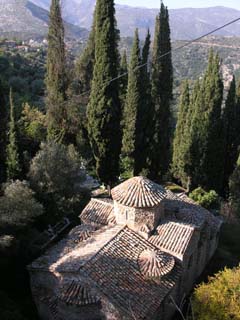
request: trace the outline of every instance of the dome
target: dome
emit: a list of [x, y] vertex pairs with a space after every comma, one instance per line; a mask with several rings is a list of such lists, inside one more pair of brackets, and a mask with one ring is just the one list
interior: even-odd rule
[[159, 250], [144, 250], [139, 256], [138, 260], [138, 264], [142, 275], [147, 278], [159, 278], [169, 273], [173, 268], [175, 264], [175, 259], [171, 256]]
[[134, 177], [124, 182], [116, 187], [112, 191], [112, 199], [121, 204], [126, 206], [138, 208], [153, 207], [159, 204], [167, 195], [166, 190], [161, 186], [144, 177], [138, 176], [140, 177]]

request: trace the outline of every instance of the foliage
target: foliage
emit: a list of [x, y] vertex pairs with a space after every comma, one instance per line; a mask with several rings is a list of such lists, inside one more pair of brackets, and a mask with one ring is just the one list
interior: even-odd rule
[[83, 52], [79, 58], [76, 62], [75, 72], [77, 80], [79, 81], [80, 90], [80, 93], [87, 91], [89, 91], [91, 87], [91, 83], [93, 76], [93, 71], [95, 60], [95, 17], [94, 19], [91, 31], [85, 48]]
[[121, 112], [123, 113], [124, 106], [126, 102], [126, 98], [128, 83], [128, 67], [127, 54], [125, 49], [124, 51], [121, 58], [120, 69], [119, 74], [125, 76], [122, 76], [119, 80], [119, 87], [121, 106]]
[[0, 80], [0, 181], [4, 181], [4, 180], [6, 176], [6, 152], [7, 124], [7, 119], [8, 115], [6, 102], [4, 98], [4, 95], [2, 86], [2, 82]]
[[[41, 149], [36, 155], [33, 159], [30, 167], [29, 176], [31, 184], [36, 191], [41, 194], [57, 194], [68, 197], [74, 195], [74, 185], [76, 181], [76, 178], [79, 174], [81, 164], [80, 159], [78, 154], [72, 146], [68, 147], [54, 142], [47, 143], [41, 143]], [[84, 179], [84, 174], [81, 170], [82, 176], [80, 176], [80, 180]]]
[[0, 77], [2, 84], [2, 90], [6, 101], [9, 95], [9, 90], [11, 86], [13, 90], [17, 116], [19, 116], [21, 112], [21, 107], [23, 103], [28, 102], [35, 105], [39, 108], [43, 107], [43, 99], [45, 85], [43, 79], [44, 79], [45, 65], [45, 54], [40, 52], [31, 53], [27, 53], [3, 52], [0, 56]]
[[99, 179], [106, 184], [110, 185], [114, 183], [119, 175], [119, 158], [121, 142], [120, 125], [120, 111], [119, 88], [117, 81], [109, 81], [118, 76], [119, 62], [119, 58], [117, 49], [117, 45], [119, 37], [118, 32], [116, 28], [115, 11], [113, 0], [98, 0], [95, 9], [95, 61], [93, 78], [89, 104], [87, 109], [88, 127], [88, 132], [91, 145], [96, 163], [96, 169]]
[[[123, 127], [122, 150], [122, 157], [125, 158], [122, 162], [128, 163], [128, 171], [132, 172], [132, 176], [139, 174], [141, 170], [141, 160], [144, 156], [142, 146], [140, 132], [143, 129], [139, 120], [140, 120], [142, 109], [141, 88], [141, 73], [140, 69], [135, 68], [141, 64], [140, 46], [139, 45], [138, 29], [137, 31], [136, 29], [129, 68], [128, 86], [127, 90], [126, 101], [123, 114]], [[139, 158], [139, 153], [140, 149], [142, 153]]]
[[48, 134], [49, 138], [59, 139], [63, 137], [65, 132], [66, 107], [65, 103], [66, 97], [67, 82], [66, 73], [66, 62], [64, 38], [64, 28], [61, 13], [61, 6], [59, 0], [52, 0], [49, 18], [48, 46], [47, 63], [46, 83], [47, 93], [47, 103], [48, 125]]
[[224, 129], [225, 146], [224, 151], [224, 187], [227, 192], [228, 190], [228, 183], [230, 176], [233, 172], [238, 156], [238, 149], [240, 142], [240, 102], [239, 104], [240, 97], [236, 98], [236, 87], [235, 78], [234, 76], [231, 83], [226, 101], [223, 115]]
[[215, 209], [219, 208], [220, 204], [220, 200], [218, 194], [213, 190], [209, 190], [211, 191], [207, 192], [203, 189], [200, 187], [191, 192], [189, 196], [192, 199], [197, 203], [203, 207], [204, 207], [207, 209]]
[[229, 183], [229, 198], [231, 206], [232, 207], [235, 214], [239, 217], [240, 217], [240, 155], [239, 157], [236, 166], [230, 178]]
[[43, 214], [43, 209], [42, 205], [35, 200], [34, 196], [34, 192], [30, 189], [28, 184], [26, 181], [22, 181], [16, 180], [16, 181], [6, 184], [4, 191], [4, 195], [0, 199], [0, 225], [2, 228], [11, 227], [24, 227], [33, 222], [35, 218]]
[[142, 50], [142, 64], [144, 65], [141, 69], [141, 75], [142, 79], [141, 84], [141, 96], [142, 104], [141, 102], [142, 109], [140, 110], [138, 130], [141, 137], [141, 148], [142, 152], [139, 152], [139, 156], [141, 160], [141, 174], [145, 176], [149, 175], [150, 156], [149, 155], [151, 151], [151, 147], [153, 136], [154, 130], [154, 121], [153, 123], [154, 115], [154, 111], [151, 94], [150, 64], [150, 57], [151, 35], [148, 29], [145, 39]]
[[25, 103], [23, 107], [21, 121], [20, 119], [20, 123], [22, 130], [22, 134], [26, 136], [29, 139], [34, 141], [35, 142], [40, 143], [40, 142], [45, 140], [46, 138], [46, 126], [47, 128], [46, 119], [46, 115], [45, 115], [35, 107], [31, 107], [28, 103]]
[[218, 159], [222, 159], [224, 154], [224, 143], [223, 124], [221, 115], [221, 111], [223, 95], [223, 84], [220, 73], [220, 61], [218, 55], [215, 55], [211, 49], [209, 56], [209, 63], [199, 90], [193, 102], [193, 106], [190, 136], [189, 161], [189, 174], [193, 188], [199, 185], [207, 190], [213, 189], [220, 193], [222, 192], [223, 182], [223, 162]]
[[[170, 159], [170, 102], [172, 97], [173, 81], [173, 74], [171, 52], [170, 30], [168, 9], [167, 9], [162, 2], [160, 12], [156, 19], [155, 32], [153, 47], [152, 62], [152, 99], [154, 107], [154, 124], [153, 145], [150, 154], [151, 155], [150, 162], [150, 177], [157, 179], [162, 178], [167, 172]], [[164, 56], [162, 56], [167, 53], [170, 53]]]
[[183, 186], [187, 186], [188, 179], [186, 172], [186, 162], [188, 137], [189, 128], [188, 117], [190, 106], [190, 96], [188, 80], [182, 83], [182, 90], [178, 112], [178, 117], [173, 144], [172, 172], [175, 178], [181, 181]]
[[9, 180], [19, 177], [20, 171], [19, 157], [16, 133], [16, 127], [15, 120], [14, 107], [12, 94], [12, 90], [10, 90], [10, 115], [9, 128], [9, 132], [7, 150], [7, 157], [6, 161], [7, 167], [7, 176]]
[[194, 316], [199, 320], [223, 320], [234, 319], [239, 320], [240, 318], [240, 267], [236, 268], [230, 269], [225, 268], [224, 270], [219, 272], [215, 276], [210, 278], [208, 283], [205, 283], [198, 286], [194, 293], [193, 304], [193, 308]]

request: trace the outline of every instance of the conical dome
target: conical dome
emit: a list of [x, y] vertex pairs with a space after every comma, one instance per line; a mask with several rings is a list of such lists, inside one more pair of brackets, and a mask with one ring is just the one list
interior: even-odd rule
[[167, 194], [165, 189], [161, 186], [144, 177], [138, 176], [140, 177], [134, 177], [124, 182], [112, 190], [112, 199], [123, 205], [131, 207], [140, 208], [153, 207], [157, 205], [165, 198]]
[[156, 250], [144, 250], [140, 255], [138, 259], [138, 264], [141, 272], [144, 277], [149, 278], [159, 278], [169, 273], [173, 268], [175, 264], [175, 261], [173, 257], [159, 250], [155, 251]]

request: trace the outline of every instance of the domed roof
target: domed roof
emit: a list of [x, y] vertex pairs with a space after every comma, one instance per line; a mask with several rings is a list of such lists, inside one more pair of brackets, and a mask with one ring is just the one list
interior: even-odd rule
[[165, 189], [161, 186], [144, 177], [139, 176], [129, 179], [116, 187], [112, 191], [112, 198], [119, 203], [126, 206], [138, 208], [153, 207], [157, 205], [165, 198], [167, 194]]
[[151, 278], [159, 278], [169, 273], [173, 268], [175, 264], [175, 259], [171, 256], [159, 250], [144, 250], [139, 256], [138, 260], [138, 264], [141, 272], [144, 277]]

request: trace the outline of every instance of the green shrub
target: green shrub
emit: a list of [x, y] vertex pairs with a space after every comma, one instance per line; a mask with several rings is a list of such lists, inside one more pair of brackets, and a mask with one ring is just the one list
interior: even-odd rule
[[207, 192], [203, 189], [200, 187], [191, 192], [189, 196], [189, 197], [197, 203], [203, 207], [207, 209], [218, 209], [220, 205], [220, 199], [218, 195], [214, 190], [209, 190], [211, 191]]
[[30, 189], [28, 184], [25, 180], [24, 182], [18, 180], [13, 182], [12, 182], [5, 185], [4, 196], [0, 197], [0, 228], [11, 227], [24, 227], [33, 222], [37, 216], [42, 215], [43, 211], [43, 206], [35, 200], [34, 196], [34, 192]]
[[79, 187], [86, 178], [85, 170], [81, 169], [81, 158], [72, 145], [67, 146], [53, 142], [49, 142], [41, 145], [41, 149], [33, 159], [30, 167], [29, 176], [31, 185], [38, 195], [40, 201], [45, 205], [47, 216], [61, 216], [73, 213], [80, 210], [78, 208], [83, 197], [79, 189]]
[[193, 308], [194, 318], [198, 320], [230, 320], [228, 319], [240, 320], [240, 267], [232, 269], [225, 268], [225, 270], [218, 273], [213, 277], [210, 278], [208, 283], [200, 284], [195, 290], [193, 297]]

